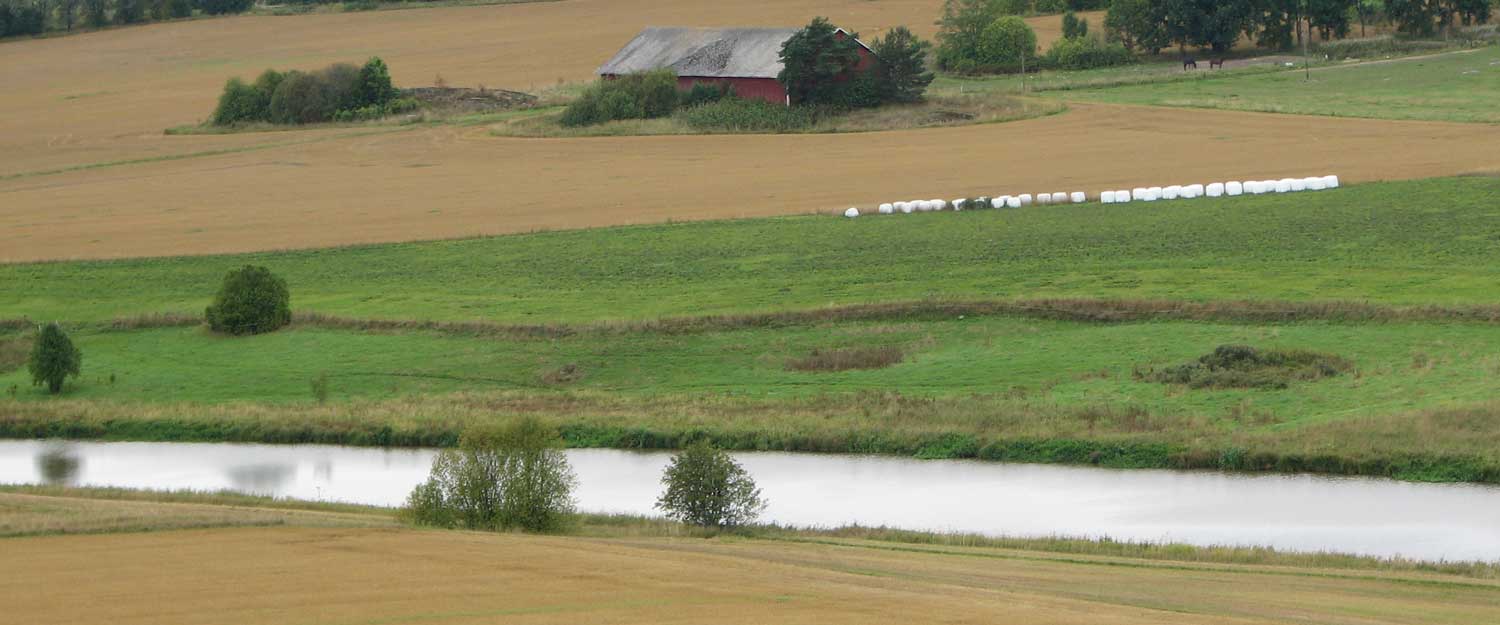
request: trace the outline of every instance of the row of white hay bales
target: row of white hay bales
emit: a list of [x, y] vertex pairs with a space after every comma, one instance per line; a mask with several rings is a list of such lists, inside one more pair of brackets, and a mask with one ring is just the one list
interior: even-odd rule
[[[1212, 197], [1325, 190], [1339, 187], [1339, 178], [1335, 175], [1267, 180], [1218, 182], [1205, 184], [1175, 185], [1163, 187], [1139, 187], [1128, 190], [1103, 191], [1096, 196], [1101, 203], [1105, 204]], [[916, 200], [879, 204], [877, 211], [881, 214], [890, 214], [985, 208], [1019, 208], [1032, 205], [1081, 204], [1089, 201], [1086, 192], [1052, 192], [1032, 194], [1004, 195], [998, 197]], [[856, 206], [843, 211], [845, 217], [858, 217], [862, 213]]]

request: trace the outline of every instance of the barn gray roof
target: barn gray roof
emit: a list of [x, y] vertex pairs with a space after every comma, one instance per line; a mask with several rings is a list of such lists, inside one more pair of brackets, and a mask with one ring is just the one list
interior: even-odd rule
[[673, 68], [679, 76], [714, 78], [775, 78], [782, 69], [779, 53], [784, 42], [800, 29], [794, 28], [728, 28], [722, 29], [667, 27], [648, 27], [639, 34], [598, 70], [600, 75], [620, 75], [663, 68]]

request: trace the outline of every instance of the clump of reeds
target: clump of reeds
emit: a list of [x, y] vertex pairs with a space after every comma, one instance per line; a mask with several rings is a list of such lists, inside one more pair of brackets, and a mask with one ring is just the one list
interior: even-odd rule
[[1221, 345], [1211, 353], [1201, 357], [1195, 361], [1158, 370], [1137, 371], [1138, 378], [1168, 384], [1180, 384], [1196, 389], [1256, 388], [1285, 389], [1294, 381], [1314, 381], [1338, 375], [1353, 370], [1353, 363], [1336, 355], [1304, 350], [1259, 349], [1245, 345]]

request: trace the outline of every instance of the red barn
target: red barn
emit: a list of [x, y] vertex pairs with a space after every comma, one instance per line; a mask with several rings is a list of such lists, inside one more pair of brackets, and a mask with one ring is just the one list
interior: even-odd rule
[[[689, 90], [694, 83], [731, 84], [735, 94], [742, 98], [759, 99], [778, 104], [790, 104], [787, 92], [776, 79], [783, 67], [779, 57], [783, 45], [799, 28], [738, 28], [718, 29], [671, 27], [650, 27], [640, 33], [597, 71], [602, 78], [611, 79], [626, 74], [669, 68], [677, 73], [679, 90]], [[856, 39], [860, 60], [853, 71], [865, 71], [873, 65], [875, 56], [867, 46]], [[848, 36], [840, 28], [838, 36]]]

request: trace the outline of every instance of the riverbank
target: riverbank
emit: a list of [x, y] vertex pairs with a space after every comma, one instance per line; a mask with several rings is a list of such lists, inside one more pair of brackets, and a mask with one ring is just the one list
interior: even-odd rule
[[[1434, 562], [1416, 559], [1371, 557], [1327, 552], [1313, 553], [1286, 551], [1265, 547], [1204, 546], [1174, 543], [1052, 537], [1035, 538], [920, 531], [853, 525], [831, 528], [802, 528], [764, 523], [726, 532], [706, 530], [659, 518], [632, 514], [578, 514], [560, 535], [597, 538], [745, 539], [810, 544], [862, 546], [911, 553], [941, 553], [946, 549], [1028, 552], [1068, 557], [1107, 558], [1167, 563], [1293, 567], [1351, 571], [1429, 573], [1484, 580], [1500, 579], [1500, 563], [1452, 561]], [[393, 508], [256, 496], [232, 492], [177, 491], [0, 484], [0, 505], [16, 514], [11, 523], [0, 527], [0, 539], [29, 536], [160, 531], [197, 528], [275, 525], [294, 527], [399, 527], [399, 511]], [[98, 514], [78, 514], [79, 509]]]

